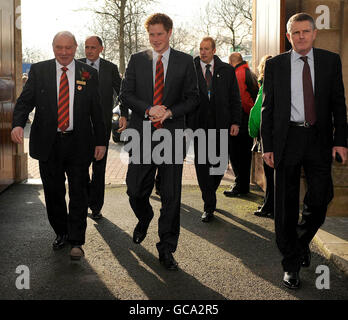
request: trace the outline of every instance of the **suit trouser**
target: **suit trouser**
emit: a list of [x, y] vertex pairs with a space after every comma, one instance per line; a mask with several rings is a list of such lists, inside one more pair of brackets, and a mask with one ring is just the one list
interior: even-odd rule
[[156, 245], [159, 253], [166, 251], [175, 252], [177, 247], [180, 229], [180, 208], [181, 202], [182, 174], [183, 164], [165, 164], [157, 165], [152, 162], [151, 164], [137, 164], [129, 163], [126, 180], [130, 204], [136, 216], [141, 224], [148, 225], [152, 219], [154, 214], [149, 199], [154, 186], [155, 176], [157, 169], [160, 176], [160, 193], [162, 206], [160, 210], [160, 216], [158, 222], [158, 232], [160, 240]]
[[[58, 134], [48, 161], [39, 161], [40, 174], [43, 184], [47, 212], [49, 221], [53, 229], [57, 235], [68, 234], [68, 240], [73, 245], [81, 245], [85, 243], [85, 233], [87, 225], [87, 211], [88, 207], [87, 186], [87, 181], [86, 176], [88, 173], [89, 162], [82, 163], [78, 160], [79, 156], [75, 153], [76, 148], [72, 134], [59, 137]], [[66, 193], [65, 182], [66, 178], [65, 174], [67, 175], [69, 188], [69, 214], [65, 198]]]
[[[202, 193], [202, 197], [204, 204], [204, 211], [212, 214], [215, 210], [217, 201], [216, 196], [216, 192], [221, 182], [223, 175], [211, 175], [210, 170], [213, 166], [209, 161], [208, 156], [206, 157], [206, 161], [203, 165], [198, 163], [198, 149], [199, 145], [197, 140], [195, 138], [194, 143], [194, 147], [195, 161], [194, 161], [198, 183]], [[216, 145], [218, 149], [220, 145], [218, 138], [218, 131], [217, 133], [217, 138]]]
[[107, 145], [105, 155], [102, 160], [96, 161], [94, 157], [92, 164], [92, 176], [88, 175], [89, 182], [88, 185], [88, 202], [89, 208], [93, 211], [99, 212], [102, 208], [104, 203], [105, 187], [105, 177], [108, 149]]
[[[285, 148], [281, 162], [275, 171], [275, 225], [276, 241], [279, 249], [283, 256], [282, 264], [285, 271], [299, 271], [303, 254], [308, 247], [310, 242], [320, 227], [324, 222], [328, 203], [332, 200], [333, 194], [333, 188], [331, 174], [331, 165], [332, 161], [330, 148], [323, 148], [319, 142], [317, 129], [314, 127], [309, 128], [299, 127], [289, 127], [288, 135]], [[301, 170], [302, 166], [304, 170], [307, 186], [306, 196], [304, 201], [307, 207], [307, 212], [305, 220], [300, 226], [298, 225], [299, 213], [299, 201]]]
[[252, 157], [252, 150], [253, 140], [246, 131], [242, 131], [236, 136], [229, 136], [229, 150], [230, 160], [235, 177], [235, 186], [240, 192], [245, 193], [249, 192], [250, 178], [251, 161]]

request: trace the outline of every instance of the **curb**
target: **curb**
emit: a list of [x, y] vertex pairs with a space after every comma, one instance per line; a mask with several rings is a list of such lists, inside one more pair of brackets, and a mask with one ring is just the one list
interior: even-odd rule
[[[348, 277], [348, 242], [336, 237], [329, 233], [321, 229], [320, 229], [316, 235], [313, 240], [325, 257], [327, 259], [335, 264], [337, 268], [343, 272]], [[336, 241], [328, 240], [329, 238], [333, 239], [336, 238]]]

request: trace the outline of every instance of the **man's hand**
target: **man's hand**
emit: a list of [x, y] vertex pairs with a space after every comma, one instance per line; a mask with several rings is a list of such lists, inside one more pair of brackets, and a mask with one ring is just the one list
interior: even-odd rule
[[103, 159], [104, 156], [106, 151], [106, 147], [104, 146], [97, 146], [96, 145], [95, 150], [94, 158], [98, 161], [102, 159]]
[[345, 164], [347, 160], [347, 155], [348, 149], [346, 147], [338, 146], [334, 146], [332, 149], [332, 156], [335, 160], [336, 152], [341, 156], [342, 160], [342, 164]]
[[149, 117], [151, 120], [151, 122], [153, 118], [154, 119], [157, 121], [160, 121], [157, 119], [161, 119], [164, 115], [166, 111], [167, 107], [163, 105], [157, 105], [152, 107], [151, 107], [149, 111]]
[[161, 123], [162, 125], [164, 121], [169, 118], [172, 117], [172, 113], [171, 110], [167, 109], [165, 113], [161, 119], [161, 121], [160, 119]]
[[126, 129], [127, 127], [127, 118], [123, 116], [122, 115], [119, 119], [119, 130], [118, 128], [117, 132], [120, 133]]
[[230, 131], [230, 135], [233, 136], [237, 136], [239, 132], [239, 126], [234, 124], [232, 125], [231, 126]]
[[267, 152], [263, 154], [262, 157], [265, 162], [269, 167], [274, 168], [274, 153], [272, 152]]
[[13, 128], [11, 132], [11, 138], [14, 143], [21, 144], [23, 143], [24, 131], [24, 129], [22, 127], [18, 126], [14, 128]]

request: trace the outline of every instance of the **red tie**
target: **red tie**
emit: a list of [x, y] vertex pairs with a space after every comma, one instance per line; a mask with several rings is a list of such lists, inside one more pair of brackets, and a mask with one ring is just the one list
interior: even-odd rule
[[66, 72], [68, 69], [65, 67], [61, 68], [63, 72], [60, 78], [59, 96], [58, 103], [58, 127], [61, 131], [65, 131], [68, 128], [69, 124], [69, 84]]
[[313, 86], [311, 77], [310, 68], [308, 62], [308, 56], [304, 56], [300, 58], [304, 61], [303, 72], [302, 76], [303, 78], [303, 87], [304, 101], [305, 121], [309, 123], [311, 125], [315, 124], [316, 120], [315, 103], [315, 99], [313, 90]]
[[[161, 60], [163, 55], [159, 55], [158, 58], [156, 65], [155, 87], [154, 89], [153, 104], [154, 106], [158, 105], [162, 105], [164, 84], [164, 71], [163, 64]], [[163, 125], [159, 122], [154, 122], [153, 124], [155, 128], [160, 129], [158, 128], [163, 128]]]

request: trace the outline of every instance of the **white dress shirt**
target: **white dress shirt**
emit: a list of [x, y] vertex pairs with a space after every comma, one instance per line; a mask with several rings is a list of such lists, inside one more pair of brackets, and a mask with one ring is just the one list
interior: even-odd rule
[[[293, 50], [292, 49], [291, 56], [291, 117], [290, 121], [301, 122], [305, 122], [304, 104], [303, 87], [302, 73], [303, 73], [304, 62], [305, 61], [301, 60], [302, 55]], [[311, 74], [313, 88], [313, 93], [315, 88], [314, 83], [315, 83], [314, 78], [314, 63], [313, 48], [307, 55]]]
[[[73, 109], [74, 103], [75, 81], [75, 60], [74, 60], [67, 66], [68, 70], [66, 72], [69, 84], [69, 125], [67, 129], [64, 131], [69, 131], [73, 130]], [[56, 60], [56, 68], [57, 72], [56, 76], [57, 82], [57, 104], [58, 106], [59, 96], [60, 79], [63, 72], [61, 68], [65, 67], [63, 66]], [[59, 128], [58, 131], [60, 131]], [[58, 114], [58, 109], [57, 112]]]
[[[200, 63], [202, 70], [204, 78], [205, 78], [206, 68], [207, 63], [204, 63], [201, 59], [200, 62]], [[211, 59], [213, 60], [209, 63], [207, 64], [210, 64], [211, 65], [210, 70], [213, 77], [214, 71], [214, 59]]]

